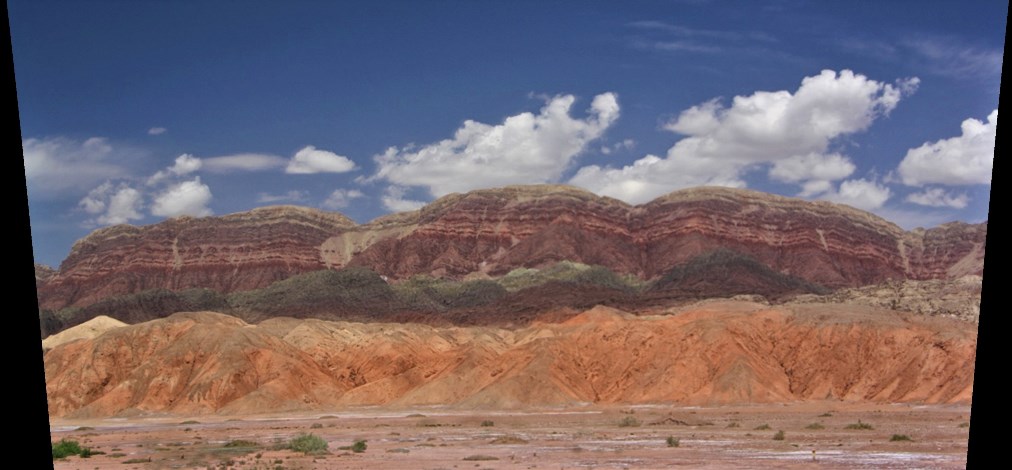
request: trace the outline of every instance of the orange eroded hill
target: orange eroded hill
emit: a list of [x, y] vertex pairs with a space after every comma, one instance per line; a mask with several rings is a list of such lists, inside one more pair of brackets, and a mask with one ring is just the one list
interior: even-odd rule
[[799, 304], [773, 307], [741, 301], [709, 301], [663, 315], [639, 316], [600, 306], [560, 323], [538, 323], [516, 330], [487, 327], [437, 327], [415, 324], [354, 323], [276, 318], [252, 326], [232, 317], [209, 312], [175, 314], [168, 318], [115, 329], [98, 336], [57, 346], [44, 356], [51, 416], [92, 417], [143, 413], [242, 414], [292, 410], [332, 409], [360, 405], [406, 406], [436, 404], [483, 408], [506, 408], [587, 403], [631, 404], [672, 402], [688, 404], [765, 403], [831, 399], [882, 402], [968, 403], [971, 399], [977, 327], [969, 322], [902, 314], [863, 305]]

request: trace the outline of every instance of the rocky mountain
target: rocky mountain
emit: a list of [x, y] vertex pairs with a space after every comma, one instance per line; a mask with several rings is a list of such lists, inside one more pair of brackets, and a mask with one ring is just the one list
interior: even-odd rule
[[[78, 241], [57, 272], [37, 278], [41, 308], [51, 310], [92, 305], [103, 299], [157, 289], [172, 291], [200, 288], [225, 293], [258, 289], [302, 273], [353, 266], [367, 267], [394, 283], [420, 274], [453, 279], [500, 277], [520, 268], [544, 268], [564, 260], [602, 267], [643, 280], [658, 279], [700, 257], [722, 249], [755, 261], [756, 265], [738, 264], [738, 284], [755, 290], [767, 285], [810, 285], [828, 289], [865, 286], [891, 280], [943, 279], [982, 274], [986, 224], [953, 223], [926, 230], [905, 231], [888, 221], [847, 206], [782, 197], [752, 191], [723, 188], [699, 188], [677, 191], [637, 207], [569, 186], [543, 185], [506, 187], [445, 196], [416, 211], [389, 215], [360, 226], [340, 214], [293, 206], [269, 207], [220, 217], [178, 218], [143, 227], [122, 225], [101, 229]], [[698, 285], [679, 278], [678, 286]]]
[[972, 396], [977, 327], [971, 323], [853, 305], [789, 304], [775, 307], [743, 301], [705, 301], [681, 309], [636, 316], [601, 305], [558, 323], [535, 323], [523, 328], [441, 327], [411, 323], [359, 323], [275, 318], [254, 324], [213, 312], [178, 313], [164, 319], [108, 329], [104, 333], [57, 345], [44, 356], [50, 416], [83, 418], [152, 413], [205, 414], [236, 414], [292, 410], [325, 410], [357, 405], [408, 406], [436, 404], [474, 408], [504, 408], [591, 403], [615, 404], [678, 403], [686, 404], [765, 403], [831, 399], [868, 402], [969, 403]]

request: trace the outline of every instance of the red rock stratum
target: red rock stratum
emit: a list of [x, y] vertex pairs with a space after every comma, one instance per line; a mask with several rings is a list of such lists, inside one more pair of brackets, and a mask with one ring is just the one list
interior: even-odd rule
[[389, 215], [359, 226], [341, 214], [291, 206], [269, 207], [220, 217], [178, 218], [143, 227], [123, 225], [100, 229], [77, 242], [56, 273], [36, 269], [41, 308], [50, 309], [89, 305], [101, 299], [152, 289], [209, 288], [222, 293], [260, 288], [293, 275], [328, 268], [362, 265], [394, 280], [422, 274], [459, 279], [466, 276], [501, 275], [520, 267], [543, 267], [564, 260], [603, 266], [613, 271], [651, 280], [705, 253], [723, 249], [748, 255], [777, 272], [830, 288], [864, 286], [890, 280], [940, 279], [982, 274], [986, 224], [953, 223], [926, 230], [905, 231], [883, 219], [851, 207], [728, 188], [699, 188], [677, 191], [637, 207], [573, 187], [545, 185], [507, 187], [445, 196], [416, 211]]
[[516, 330], [485, 327], [437, 327], [415, 324], [355, 323], [274, 318], [252, 326], [232, 317], [210, 312], [176, 314], [167, 318], [109, 330], [96, 337], [62, 343], [44, 355], [50, 415], [62, 417], [95, 417], [144, 413], [243, 414], [271, 411], [331, 409], [359, 405], [405, 406], [435, 404], [485, 408], [506, 408], [587, 403], [624, 404], [659, 403], [701, 404], [786, 402], [830, 399], [858, 402], [970, 403], [976, 347], [976, 325], [963, 321], [904, 314], [866, 306], [830, 304], [791, 304], [775, 307], [740, 301], [708, 301], [665, 315], [637, 316], [599, 306], [561, 323], [538, 323]]

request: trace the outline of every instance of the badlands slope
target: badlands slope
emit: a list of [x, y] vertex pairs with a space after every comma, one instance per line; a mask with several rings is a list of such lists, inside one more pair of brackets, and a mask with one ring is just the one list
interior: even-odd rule
[[788, 304], [777, 306], [741, 301], [702, 301], [687, 307], [638, 316], [607, 307], [596, 307], [559, 323], [538, 322], [516, 329], [489, 327], [442, 327], [401, 323], [359, 323], [273, 318], [254, 324], [213, 312], [178, 313], [162, 319], [110, 329], [97, 336], [59, 344], [44, 355], [50, 416], [76, 418], [152, 414], [253, 414], [267, 411], [330, 410], [367, 404], [394, 408], [438, 404], [469, 408], [522, 408], [559, 405], [676, 403], [684, 404], [772, 403], [827, 400], [858, 402], [970, 403], [976, 344], [976, 325], [966, 321], [901, 313], [869, 306], [838, 304]]

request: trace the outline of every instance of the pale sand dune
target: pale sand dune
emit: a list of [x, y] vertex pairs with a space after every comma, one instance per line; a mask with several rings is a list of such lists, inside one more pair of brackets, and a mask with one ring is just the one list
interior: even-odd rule
[[84, 323], [50, 336], [42, 340], [43, 350], [47, 351], [59, 345], [72, 341], [80, 339], [92, 339], [109, 330], [126, 326], [129, 324], [103, 315], [101, 315]]

